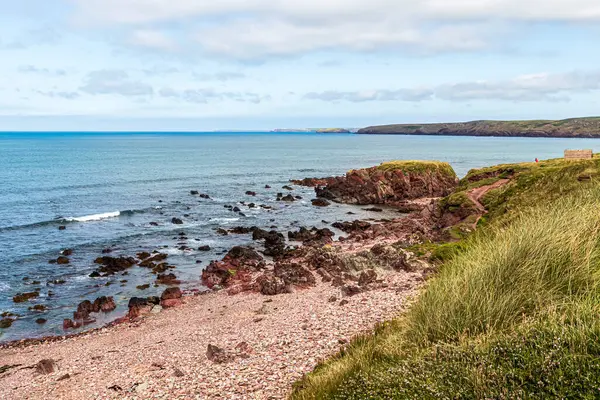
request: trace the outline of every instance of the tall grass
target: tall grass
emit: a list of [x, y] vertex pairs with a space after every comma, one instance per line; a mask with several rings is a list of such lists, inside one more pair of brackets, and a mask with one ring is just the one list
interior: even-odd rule
[[600, 248], [600, 188], [586, 186], [553, 202], [526, 208], [526, 212], [511, 216], [509, 224], [489, 224], [468, 239], [465, 249], [446, 262], [437, 276], [433, 278], [406, 315], [380, 329], [372, 336], [360, 338], [344, 353], [326, 363], [299, 383], [292, 399], [363, 399], [472, 398], [594, 398], [600, 395]]
[[549, 205], [538, 207], [519, 217], [508, 227], [491, 227], [474, 236], [468, 246], [469, 250], [448, 262], [409, 312], [407, 336], [412, 342], [424, 344], [439, 341], [455, 341], [462, 337], [497, 331], [513, 325], [524, 318], [546, 310], [548, 306], [576, 300], [578, 296], [598, 290], [600, 281], [600, 194], [595, 190], [568, 196]]

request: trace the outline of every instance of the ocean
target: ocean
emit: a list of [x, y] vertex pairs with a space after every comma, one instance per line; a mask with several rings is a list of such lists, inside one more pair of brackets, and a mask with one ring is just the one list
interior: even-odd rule
[[[293, 203], [276, 202], [276, 196], [291, 179], [340, 175], [350, 169], [373, 166], [388, 160], [407, 159], [448, 161], [461, 177], [473, 168], [502, 163], [561, 157], [565, 149], [600, 149], [600, 141], [592, 139], [502, 138], [399, 136], [380, 136], [340, 134], [284, 133], [0, 133], [0, 313], [9, 312], [20, 315], [10, 328], [0, 330], [0, 341], [64, 334], [62, 320], [71, 317], [79, 302], [103, 296], [114, 296], [119, 308], [111, 314], [99, 316], [97, 323], [88, 327], [100, 326], [124, 314], [130, 297], [159, 295], [165, 286], [139, 290], [135, 286], [154, 283], [155, 277], [145, 268], [132, 268], [127, 276], [91, 278], [90, 273], [98, 267], [93, 262], [107, 247], [112, 249], [111, 257], [156, 250], [169, 254], [168, 262], [178, 267], [174, 271], [184, 288], [201, 288], [200, 272], [212, 260], [220, 259], [231, 246], [253, 243], [248, 235], [219, 236], [214, 229], [238, 226], [276, 227], [283, 233], [304, 226], [324, 227], [335, 221], [390, 216], [391, 211], [381, 214], [366, 211], [361, 207], [345, 205], [317, 208], [309, 202], [315, 195], [312, 189], [295, 187], [291, 194], [303, 198]], [[27, 303], [13, 303], [14, 294], [36, 291], [41, 295]], [[66, 248], [74, 250], [68, 265], [49, 264]], [[268, 205], [273, 209], [250, 208], [240, 202]], [[48, 310], [39, 313], [28, 308], [43, 304]], [[193, 190], [209, 195], [210, 200], [191, 195]], [[181, 231], [186, 235], [185, 245], [193, 250], [182, 250]], [[239, 207], [244, 215], [226, 209], [227, 205]], [[208, 253], [195, 250], [204, 244], [212, 248]], [[171, 224], [172, 217], [182, 218], [183, 225]], [[44, 325], [34, 322], [40, 317], [48, 320]], [[256, 191], [256, 197], [246, 195], [246, 191]]]

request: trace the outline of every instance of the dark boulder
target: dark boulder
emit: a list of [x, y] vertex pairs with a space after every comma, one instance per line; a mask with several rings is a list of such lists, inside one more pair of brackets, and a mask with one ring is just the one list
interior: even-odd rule
[[282, 278], [273, 275], [273, 274], [268, 273], [262, 275], [258, 277], [256, 281], [260, 292], [264, 295], [272, 296], [280, 294], [287, 293], [287, 289], [286, 284]]
[[328, 200], [320, 198], [316, 199], [311, 200], [312, 205], [318, 207], [326, 207], [331, 205], [331, 204]]
[[171, 221], [173, 225], [174, 224], [180, 225], [184, 223], [183, 222], [181, 219], [174, 217], [173, 217]]
[[282, 279], [287, 284], [291, 284], [304, 287], [313, 286], [317, 283], [315, 277], [308, 269], [301, 265], [296, 263], [276, 263], [274, 269], [274, 275]]

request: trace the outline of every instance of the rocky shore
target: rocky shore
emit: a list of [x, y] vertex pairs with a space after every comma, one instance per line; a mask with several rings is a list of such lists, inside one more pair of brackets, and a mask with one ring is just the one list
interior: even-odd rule
[[[226, 235], [249, 235], [253, 245], [232, 247], [222, 259], [211, 262], [202, 273], [201, 281], [208, 290], [181, 291], [165, 255], [159, 252], [138, 254], [134, 257], [113, 257], [106, 255], [97, 259], [97, 275], [124, 273], [134, 266], [151, 269], [157, 278], [156, 283], [166, 287], [160, 297], [131, 298], [128, 314], [108, 327], [73, 336], [10, 343], [0, 347], [0, 397], [9, 399], [40, 398], [88, 399], [93, 398], [204, 398], [250, 399], [284, 398], [290, 392], [292, 383], [314, 368], [320, 360], [342, 349], [354, 335], [368, 331], [378, 322], [391, 318], [402, 310], [435, 268], [409, 250], [412, 245], [451, 236], [456, 229], [468, 229], [486, 212], [477, 201], [487, 191], [485, 186], [456, 195], [458, 181], [451, 166], [438, 162], [392, 162], [368, 169], [351, 171], [344, 177], [312, 178], [293, 183], [316, 187], [314, 206], [327, 207], [328, 200], [353, 204], [392, 207], [400, 211], [397, 218], [365, 221], [356, 220], [333, 224], [332, 228], [345, 233], [338, 238], [333, 230], [303, 227], [285, 234], [273, 229], [241, 226], [222, 232]], [[109, 297], [83, 301], [64, 325], [67, 330], [86, 325], [96, 314], [114, 311], [114, 301]]]

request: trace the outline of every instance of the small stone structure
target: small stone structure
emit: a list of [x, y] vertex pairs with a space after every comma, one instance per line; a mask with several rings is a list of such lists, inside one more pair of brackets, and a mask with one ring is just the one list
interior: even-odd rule
[[565, 150], [564, 154], [564, 158], [568, 160], [581, 159], [592, 159], [593, 157], [593, 151], [590, 149], [586, 149], [582, 150]]

